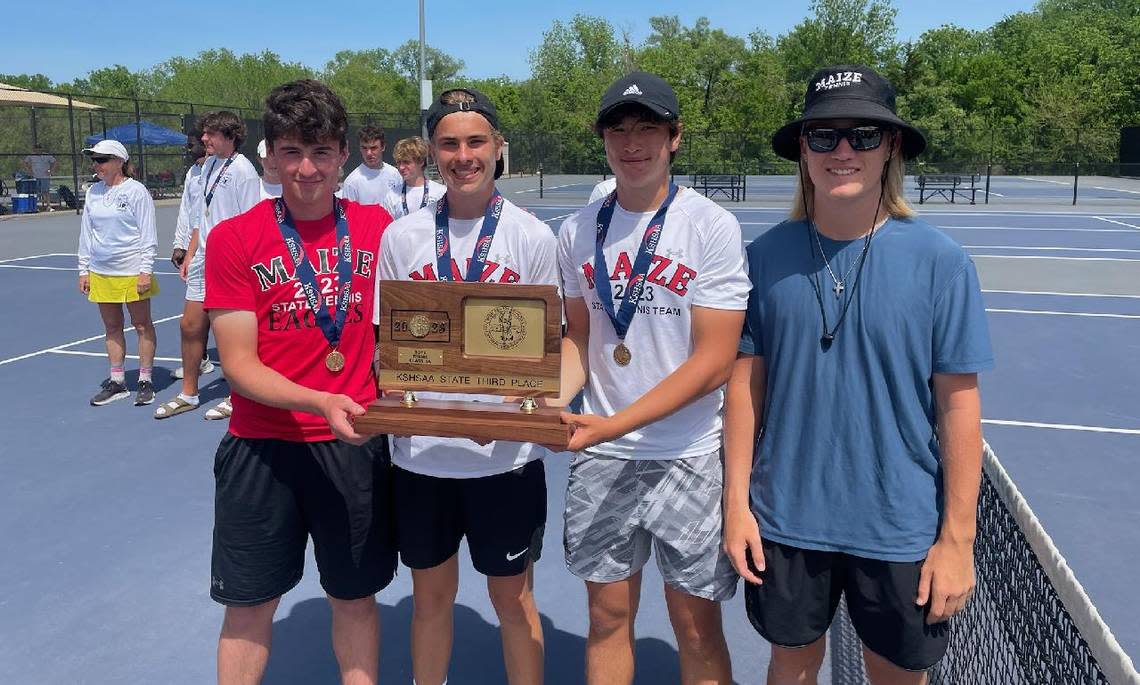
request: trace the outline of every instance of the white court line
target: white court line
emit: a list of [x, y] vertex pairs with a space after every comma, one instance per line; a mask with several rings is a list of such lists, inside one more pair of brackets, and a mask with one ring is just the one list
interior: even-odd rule
[[1082, 297], [1113, 298], [1117, 298], [1140, 299], [1140, 295], [1126, 294], [1081, 293], [1065, 292], [1039, 291], [1000, 290], [996, 289], [982, 289], [982, 293], [1007, 294], [1043, 296], [1059, 296]]
[[1054, 184], [1066, 186], [1071, 186], [1072, 184], [1067, 182], [1063, 182], [1044, 179], [1040, 179], [1027, 177], [1017, 177], [1021, 179], [1034, 182], [1041, 182]]
[[1091, 252], [1128, 253], [1140, 253], [1140, 249], [1110, 248], [1097, 248], [1077, 247], [1055, 246], [1020, 246], [998, 245], [963, 245], [962, 247], [968, 249], [981, 249], [1008, 250], [1051, 251]]
[[[97, 340], [103, 339], [105, 334], [97, 335], [29, 353], [8, 359], [0, 360], [0, 366], [30, 358], [54, 352], [85, 343]], [[152, 321], [157, 324], [177, 319], [180, 319], [183, 315], [180, 314]], [[123, 328], [124, 334], [134, 328]]]
[[[948, 216], [959, 217], [967, 215], [972, 216], [1024, 216], [1033, 217], [1038, 216], [1084, 218], [1096, 218], [1100, 216], [1109, 216], [1133, 219], [1140, 219], [1140, 214], [1127, 212], [1117, 213], [1103, 213], [1096, 215], [1086, 212], [1077, 212], [1058, 210], [998, 210], [990, 209], [973, 211], [970, 205], [961, 205], [962, 211], [923, 210], [919, 217], [934, 216]], [[768, 206], [740, 207], [728, 205], [721, 205], [731, 212], [736, 213], [763, 212], [776, 212], [786, 214], [790, 211], [788, 206]], [[545, 204], [535, 205], [527, 208], [534, 210], [578, 210], [585, 206], [585, 203], [577, 205], [551, 205]]]
[[[78, 272], [78, 267], [54, 267], [11, 264], [0, 263], [0, 268], [34, 270], [63, 271]], [[173, 276], [179, 276], [179, 272], [152, 272], [156, 275]]]
[[0, 260], [0, 264], [43, 258], [48, 257], [77, 257], [77, 254], [73, 253], [45, 253], [47, 254], [33, 255]]
[[1109, 191], [1120, 192], [1132, 194], [1140, 194], [1140, 191], [1126, 189], [1116, 188], [1097, 186], [1091, 186], [1092, 188], [1097, 189]]
[[985, 311], [993, 313], [1006, 313], [1036, 315], [1067, 316], [1090, 318], [1138, 319], [1140, 319], [1140, 315], [1104, 313], [1055, 311], [1043, 310], [1009, 309], [999, 308], [986, 308]]
[[1045, 255], [1001, 255], [979, 254], [971, 254], [971, 258], [980, 259], [986, 258], [993, 259], [1026, 259], [1068, 261], [1120, 262], [1129, 263], [1135, 263], [1140, 262], [1140, 259], [1126, 258], [1086, 257], [1053, 256]]
[[[57, 349], [49, 352], [53, 354], [58, 354], [82, 356], [101, 357], [105, 358], [108, 355], [104, 352], [92, 352], [72, 350], [67, 350]], [[181, 358], [158, 357], [156, 356], [153, 361], [174, 362], [181, 364]], [[126, 359], [138, 360], [140, 356], [134, 355], [126, 355]]]
[[1098, 220], [1103, 221], [1114, 224], [1125, 226], [1129, 228], [1134, 229], [1140, 230], [1140, 225], [1136, 225], [1103, 217], [1104, 216], [1094, 216], [1093, 218]]
[[542, 220], [545, 224], [545, 222], [555, 221], [560, 219], [564, 219], [574, 214], [572, 213], [565, 214]]
[[1039, 232], [1082, 232], [1105, 233], [1132, 233], [1135, 231], [1124, 228], [1079, 228], [1057, 227], [1024, 227], [1002, 226], [970, 226], [948, 225], [937, 226], [944, 230], [985, 230], [1008, 231]]
[[1072, 424], [1061, 424], [993, 419], [982, 419], [983, 424], [1006, 426], [1050, 429], [1128, 435], [1140, 435], [1140, 429], [1115, 428]]
[[[571, 183], [573, 184], [567, 184], [555, 186], [544, 186], [543, 191], [572, 187], [581, 186], [585, 187], [585, 184]], [[517, 194], [533, 192], [538, 192], [539, 188], [532, 188], [517, 191], [513, 191], [513, 194]]]

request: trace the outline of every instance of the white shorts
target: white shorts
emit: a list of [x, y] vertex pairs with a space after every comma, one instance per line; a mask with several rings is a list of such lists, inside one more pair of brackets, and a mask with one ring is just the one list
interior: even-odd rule
[[187, 301], [204, 302], [205, 296], [204, 261], [204, 253], [200, 250], [196, 252], [187, 269], [186, 290], [185, 298]]

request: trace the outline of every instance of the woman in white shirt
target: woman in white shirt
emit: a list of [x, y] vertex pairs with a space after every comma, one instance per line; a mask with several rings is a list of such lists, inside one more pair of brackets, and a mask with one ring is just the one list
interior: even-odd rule
[[144, 185], [130, 177], [129, 153], [120, 142], [105, 139], [85, 150], [100, 181], [87, 191], [82, 217], [78, 252], [79, 290], [98, 305], [105, 328], [107, 349], [110, 365], [110, 376], [91, 400], [91, 405], [100, 406], [129, 396], [125, 378], [124, 303], [139, 338], [140, 369], [135, 405], [146, 405], [154, 400], [152, 370], [157, 338], [151, 316], [150, 299], [160, 291], [153, 277], [153, 264], [157, 249], [154, 202]]

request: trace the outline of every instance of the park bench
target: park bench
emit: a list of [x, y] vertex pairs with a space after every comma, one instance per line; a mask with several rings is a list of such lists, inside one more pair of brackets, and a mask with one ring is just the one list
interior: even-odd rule
[[732, 201], [739, 201], [746, 200], [746, 177], [742, 174], [692, 174], [690, 187], [701, 192], [710, 199], [718, 192], [722, 193]]
[[970, 204], [975, 204], [977, 192], [982, 189], [978, 187], [978, 174], [920, 174], [917, 180], [918, 184], [917, 188], [920, 195], [919, 204], [923, 204], [925, 200], [935, 196], [940, 196], [954, 204], [957, 195], [969, 199]]

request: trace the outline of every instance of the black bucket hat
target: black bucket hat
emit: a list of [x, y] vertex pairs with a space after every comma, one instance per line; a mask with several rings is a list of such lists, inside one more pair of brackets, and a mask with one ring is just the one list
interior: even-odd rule
[[[479, 91], [469, 88], [455, 88], [443, 92], [437, 97], [428, 110], [425, 122], [429, 139], [433, 138], [437, 126], [444, 117], [452, 113], [468, 111], [475, 112], [483, 116], [494, 130], [499, 131], [500, 127], [496, 108], [490, 99]], [[444, 102], [444, 96], [456, 91], [460, 91], [466, 93], [472, 97], [474, 101], [449, 104]], [[501, 156], [497, 159], [494, 178], [499, 179], [504, 169], [504, 162]]]
[[920, 131], [896, 115], [895, 92], [890, 82], [865, 65], [835, 65], [818, 70], [808, 84], [803, 115], [776, 131], [772, 138], [772, 149], [781, 157], [795, 161], [800, 158], [799, 136], [805, 123], [819, 120], [848, 119], [866, 120], [888, 124], [898, 129], [902, 137], [902, 154], [905, 159], [913, 159], [925, 149], [926, 140]]

